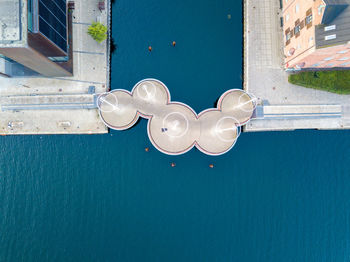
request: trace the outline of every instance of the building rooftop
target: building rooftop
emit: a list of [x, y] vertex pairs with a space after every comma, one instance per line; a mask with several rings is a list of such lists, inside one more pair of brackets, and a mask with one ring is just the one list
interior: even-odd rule
[[[327, 6], [324, 13], [322, 24], [316, 27], [316, 47], [319, 48], [335, 45], [343, 44], [347, 44], [350, 40], [350, 0], [324, 0]], [[330, 30], [325, 30], [328, 28]]]
[[22, 44], [26, 41], [27, 36], [26, 35], [26, 30], [22, 30], [27, 27], [26, 12], [26, 0], [1, 0], [0, 17], [0, 47], [11, 46], [15, 45]]
[[349, 1], [347, 0], [322, 0], [324, 1], [326, 5], [345, 5], [349, 4]]

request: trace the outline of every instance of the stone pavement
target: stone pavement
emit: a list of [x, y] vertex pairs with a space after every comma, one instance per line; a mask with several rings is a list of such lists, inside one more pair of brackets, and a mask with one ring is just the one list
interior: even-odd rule
[[[317, 105], [321, 106], [330, 105], [338, 105], [342, 107], [350, 104], [350, 95], [339, 95], [326, 92], [297, 86], [289, 84], [287, 80], [288, 75], [283, 68], [283, 33], [281, 25], [282, 10], [280, 8], [279, 0], [261, 0], [257, 1], [249, 0], [244, 0], [244, 6], [245, 17], [244, 26], [244, 42], [245, 46], [244, 53], [244, 68], [245, 74], [244, 89], [259, 98], [261, 105], [297, 105], [300, 107], [311, 105]], [[335, 129], [350, 128], [349, 122], [339, 115], [338, 119], [321, 117], [315, 115], [314, 118], [305, 119], [301, 116], [297, 119], [282, 118], [273, 120], [269, 119], [265, 121], [262, 119], [253, 120], [245, 127], [245, 131], [254, 131], [285, 130], [317, 128], [322, 129], [326, 128]]]

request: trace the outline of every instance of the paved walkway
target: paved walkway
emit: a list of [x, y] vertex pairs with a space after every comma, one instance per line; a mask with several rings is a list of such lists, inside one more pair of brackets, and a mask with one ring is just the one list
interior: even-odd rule
[[42, 110], [49, 109], [56, 110], [79, 109], [96, 109], [95, 100], [95, 94], [68, 94], [66, 95], [40, 95], [30, 96], [26, 95], [20, 96], [12, 96], [0, 97], [0, 105], [2, 111], [17, 110]]
[[168, 88], [160, 81], [153, 79], [146, 79], [136, 84], [131, 93], [125, 90], [114, 90], [99, 97], [98, 102], [101, 117], [104, 123], [111, 128], [117, 130], [124, 130], [129, 128], [135, 124], [140, 116], [149, 119], [148, 126], [148, 136], [153, 145], [160, 151], [166, 154], [173, 155], [178, 155], [189, 151], [195, 146], [204, 153], [210, 155], [220, 155], [230, 150], [235, 144], [240, 133], [240, 127], [247, 123], [251, 118], [256, 105], [256, 100], [245, 92], [241, 90], [230, 90], [223, 94], [219, 100], [217, 108], [206, 110], [197, 115], [192, 108], [185, 104], [177, 102], [171, 102]]

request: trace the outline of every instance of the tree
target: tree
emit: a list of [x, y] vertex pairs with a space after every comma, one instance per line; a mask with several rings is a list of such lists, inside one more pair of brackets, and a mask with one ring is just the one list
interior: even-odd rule
[[107, 32], [108, 30], [106, 26], [99, 22], [94, 22], [89, 26], [88, 31], [88, 33], [93, 39], [99, 43], [103, 42], [107, 37]]

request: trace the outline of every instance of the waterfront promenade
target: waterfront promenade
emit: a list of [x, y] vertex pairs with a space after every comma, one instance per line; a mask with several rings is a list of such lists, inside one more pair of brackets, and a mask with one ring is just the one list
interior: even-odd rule
[[97, 0], [76, 0], [75, 9], [71, 11], [73, 43], [71, 47], [73, 56], [73, 77], [54, 78], [40, 77], [34, 77], [0, 78], [0, 134], [4, 135], [11, 134], [92, 134], [107, 133], [108, 130], [99, 117], [95, 102], [96, 94], [107, 92], [109, 86], [110, 63], [109, 58], [109, 39], [100, 45], [87, 34], [88, 26], [94, 21], [98, 21], [110, 27], [110, 1], [106, 0], [106, 10], [99, 11]]
[[280, 7], [280, 1], [276, 0], [264, 0], [258, 1], [248, 0], [244, 0], [244, 89], [253, 94], [259, 98], [259, 104], [256, 116], [244, 129], [246, 131], [260, 131], [283, 130], [306, 129], [346, 129], [350, 128], [350, 96], [346, 95], [339, 95], [318, 90], [310, 89], [289, 84], [287, 79], [289, 74], [284, 71], [283, 64], [284, 55], [283, 52], [283, 34], [281, 24], [282, 11]]
[[98, 99], [98, 105], [101, 118], [106, 125], [111, 128], [117, 130], [125, 130], [131, 127], [136, 123], [140, 116], [149, 119], [147, 132], [150, 140], [155, 147], [160, 151], [166, 154], [173, 155], [179, 155], [187, 152], [195, 146], [204, 153], [210, 155], [220, 155], [225, 153], [231, 149], [235, 144], [240, 134], [241, 126], [245, 125], [251, 118], [256, 105], [256, 99], [245, 92], [237, 89], [230, 90], [224, 93], [220, 98], [218, 102], [217, 108], [209, 109], [205, 110], [197, 115], [192, 108], [185, 104], [178, 102], [172, 102], [168, 88], [160, 81], [153, 79], [146, 79], [136, 84], [131, 92], [124, 90], [115, 90], [101, 95]]

